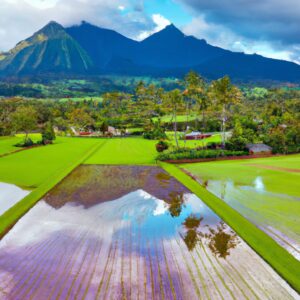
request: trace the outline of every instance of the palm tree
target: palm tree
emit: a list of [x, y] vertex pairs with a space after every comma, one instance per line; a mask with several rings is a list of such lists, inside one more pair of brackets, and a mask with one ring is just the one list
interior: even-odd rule
[[174, 131], [174, 136], [177, 148], [179, 148], [179, 145], [177, 135], [177, 121], [176, 116], [177, 118], [177, 112], [180, 106], [183, 102], [183, 96], [180, 90], [179, 89], [175, 89], [171, 91], [167, 93], [166, 92], [165, 102], [166, 100], [166, 105], [169, 105], [172, 111], [172, 115]]
[[229, 77], [227, 76], [212, 82], [209, 88], [209, 95], [212, 100], [216, 102], [217, 106], [221, 107], [221, 117], [222, 125], [221, 129], [222, 133], [222, 147], [225, 148], [226, 132], [226, 123], [228, 118], [227, 114], [231, 104], [234, 104], [239, 102], [242, 95], [240, 91], [236, 86], [232, 85]]
[[[205, 119], [204, 115], [207, 108], [209, 104], [209, 100], [207, 96], [207, 86], [204, 80], [200, 75], [193, 71], [192, 71], [187, 74], [187, 75], [184, 80], [184, 84], [185, 88], [184, 94], [186, 97], [186, 102], [189, 108], [193, 103], [198, 105], [198, 109], [201, 113], [202, 111], [202, 126], [204, 129], [205, 125]], [[197, 123], [197, 119], [196, 117], [196, 121]]]

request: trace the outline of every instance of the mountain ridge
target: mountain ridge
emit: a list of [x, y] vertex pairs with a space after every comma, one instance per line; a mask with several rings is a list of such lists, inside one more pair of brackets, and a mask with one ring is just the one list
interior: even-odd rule
[[255, 54], [247, 54], [240, 52], [234, 52], [208, 44], [205, 40], [184, 34], [174, 24], [170, 24], [160, 31], [141, 41], [135, 41], [113, 30], [99, 27], [84, 21], [80, 24], [65, 28], [56, 21], [52, 21], [28, 38], [20, 42], [12, 49], [5, 53], [0, 53], [0, 73], [1, 77], [14, 76], [20, 76], [48, 74], [59, 75], [94, 75], [105, 74], [128, 75], [145, 75], [161, 77], [166, 76], [180, 77], [192, 69], [211, 79], [227, 75], [240, 80], [261, 80], [300, 81], [300, 65], [287, 61], [268, 58]]

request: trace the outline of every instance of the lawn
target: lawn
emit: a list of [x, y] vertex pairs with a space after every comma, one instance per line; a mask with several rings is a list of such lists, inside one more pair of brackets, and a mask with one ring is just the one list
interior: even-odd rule
[[[0, 181], [3, 182], [15, 184], [21, 187], [30, 189], [37, 187], [44, 182], [50, 179], [53, 175], [62, 170], [68, 165], [73, 163], [80, 159], [91, 147], [97, 143], [102, 143], [105, 141], [103, 140], [76, 138], [58, 137], [53, 145], [43, 146], [35, 148], [29, 149], [0, 158]], [[4, 149], [9, 149], [8, 141], [5, 142], [2, 149], [0, 141], [0, 151], [8, 151]]]
[[[179, 115], [176, 117], [176, 121], [180, 123], [182, 122], [186, 122], [186, 121], [190, 122], [196, 119], [197, 117], [196, 115], [190, 115], [189, 114], [188, 119], [186, 115]], [[172, 115], [166, 115], [161, 117], [160, 116], [160, 121], [164, 123], [171, 122], [173, 120]], [[153, 119], [152, 117], [153, 122], [157, 122], [159, 118], [158, 117], [154, 117]], [[198, 119], [199, 119], [202, 117], [198, 117]]]
[[70, 98], [62, 98], [61, 97], [60, 102], [66, 102], [71, 101], [76, 102], [91, 101], [102, 102], [103, 100], [103, 98], [101, 97], [74, 97]]
[[133, 164], [150, 165], [155, 163], [155, 159], [157, 155], [155, 147], [157, 141], [147, 140], [140, 137], [118, 138], [106, 139], [104, 145], [93, 155], [84, 163], [89, 164], [127, 164], [125, 165]]
[[182, 167], [206, 183], [207, 189], [222, 199], [254, 223], [260, 227], [296, 257], [300, 258], [300, 192], [299, 188], [300, 176], [300, 155], [286, 156], [248, 160], [223, 161], [191, 164], [182, 165]]
[[[210, 137], [200, 140], [185, 140], [179, 138], [184, 136], [184, 133], [182, 132], [178, 132], [178, 138], [179, 146], [182, 147], [186, 146], [187, 147], [192, 148], [199, 147], [203, 147], [207, 145], [207, 143], [211, 142], [220, 143], [221, 141], [221, 134], [217, 133], [213, 135]], [[175, 146], [176, 144], [175, 140], [174, 133], [173, 131], [167, 131], [166, 133], [169, 140], [171, 144]]]
[[[15, 145], [23, 140], [24, 136], [23, 134], [19, 134], [15, 136], [10, 136], [0, 137], [0, 156], [4, 154], [10, 153], [22, 149], [19, 147], [15, 147]], [[41, 135], [39, 134], [30, 134], [29, 137], [35, 142], [41, 139]]]

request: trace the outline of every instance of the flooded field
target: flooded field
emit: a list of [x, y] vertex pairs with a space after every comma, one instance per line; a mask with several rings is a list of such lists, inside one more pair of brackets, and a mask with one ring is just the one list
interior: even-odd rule
[[[252, 185], [240, 185], [230, 180], [206, 180], [205, 185], [207, 189], [225, 201], [231, 206], [237, 210], [267, 233], [283, 247], [287, 249], [293, 256], [300, 260], [300, 233], [299, 214], [298, 210], [291, 210], [290, 208], [298, 204], [300, 200], [300, 197], [286, 195], [267, 191], [265, 187], [263, 178], [259, 176], [253, 180]], [[276, 207], [276, 203], [282, 203], [284, 200], [287, 211], [281, 207]]]
[[1, 215], [30, 193], [30, 191], [26, 190], [24, 190], [15, 185], [0, 182], [0, 215]]
[[0, 242], [0, 299], [136, 299], [299, 299], [298, 295], [254, 252], [198, 198], [160, 168], [136, 166], [103, 166], [90, 165], [79, 167], [24, 216]]
[[258, 159], [255, 159], [251, 162], [243, 160], [204, 163], [196, 164], [188, 164], [181, 166], [193, 176], [197, 178], [198, 182], [214, 194], [223, 200], [264, 231], [296, 258], [300, 261], [300, 196], [299, 183], [300, 177], [299, 156], [293, 156]]

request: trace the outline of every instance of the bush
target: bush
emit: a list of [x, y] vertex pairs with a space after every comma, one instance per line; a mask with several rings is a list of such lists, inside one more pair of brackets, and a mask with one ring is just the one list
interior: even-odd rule
[[27, 139], [26, 139], [22, 142], [15, 144], [16, 147], [30, 147], [36, 144], [32, 141], [32, 139], [28, 137]]
[[47, 144], [52, 144], [56, 137], [55, 134], [52, 124], [48, 122], [44, 127], [42, 131], [42, 144], [46, 145]]
[[147, 131], [144, 133], [144, 138], [147, 139], [153, 140], [158, 139], [166, 139], [167, 137], [164, 131], [164, 129], [160, 128], [154, 128], [153, 130]]
[[228, 150], [242, 151], [246, 151], [246, 146], [249, 142], [250, 141], [246, 138], [242, 136], [236, 136], [234, 137], [233, 137], [228, 141], [225, 144], [225, 148]]
[[186, 149], [180, 149], [173, 151], [169, 152], [165, 152], [158, 155], [157, 159], [162, 161], [169, 160], [191, 159], [198, 159], [215, 158], [222, 157], [239, 156], [248, 155], [248, 152], [246, 151], [216, 150], [206, 150]]
[[168, 143], [164, 141], [160, 140], [162, 141], [160, 141], [156, 144], [156, 148], [157, 152], [162, 152], [168, 149], [169, 147]]
[[208, 142], [206, 146], [208, 149], [216, 149], [221, 148], [221, 143], [213, 142]]

